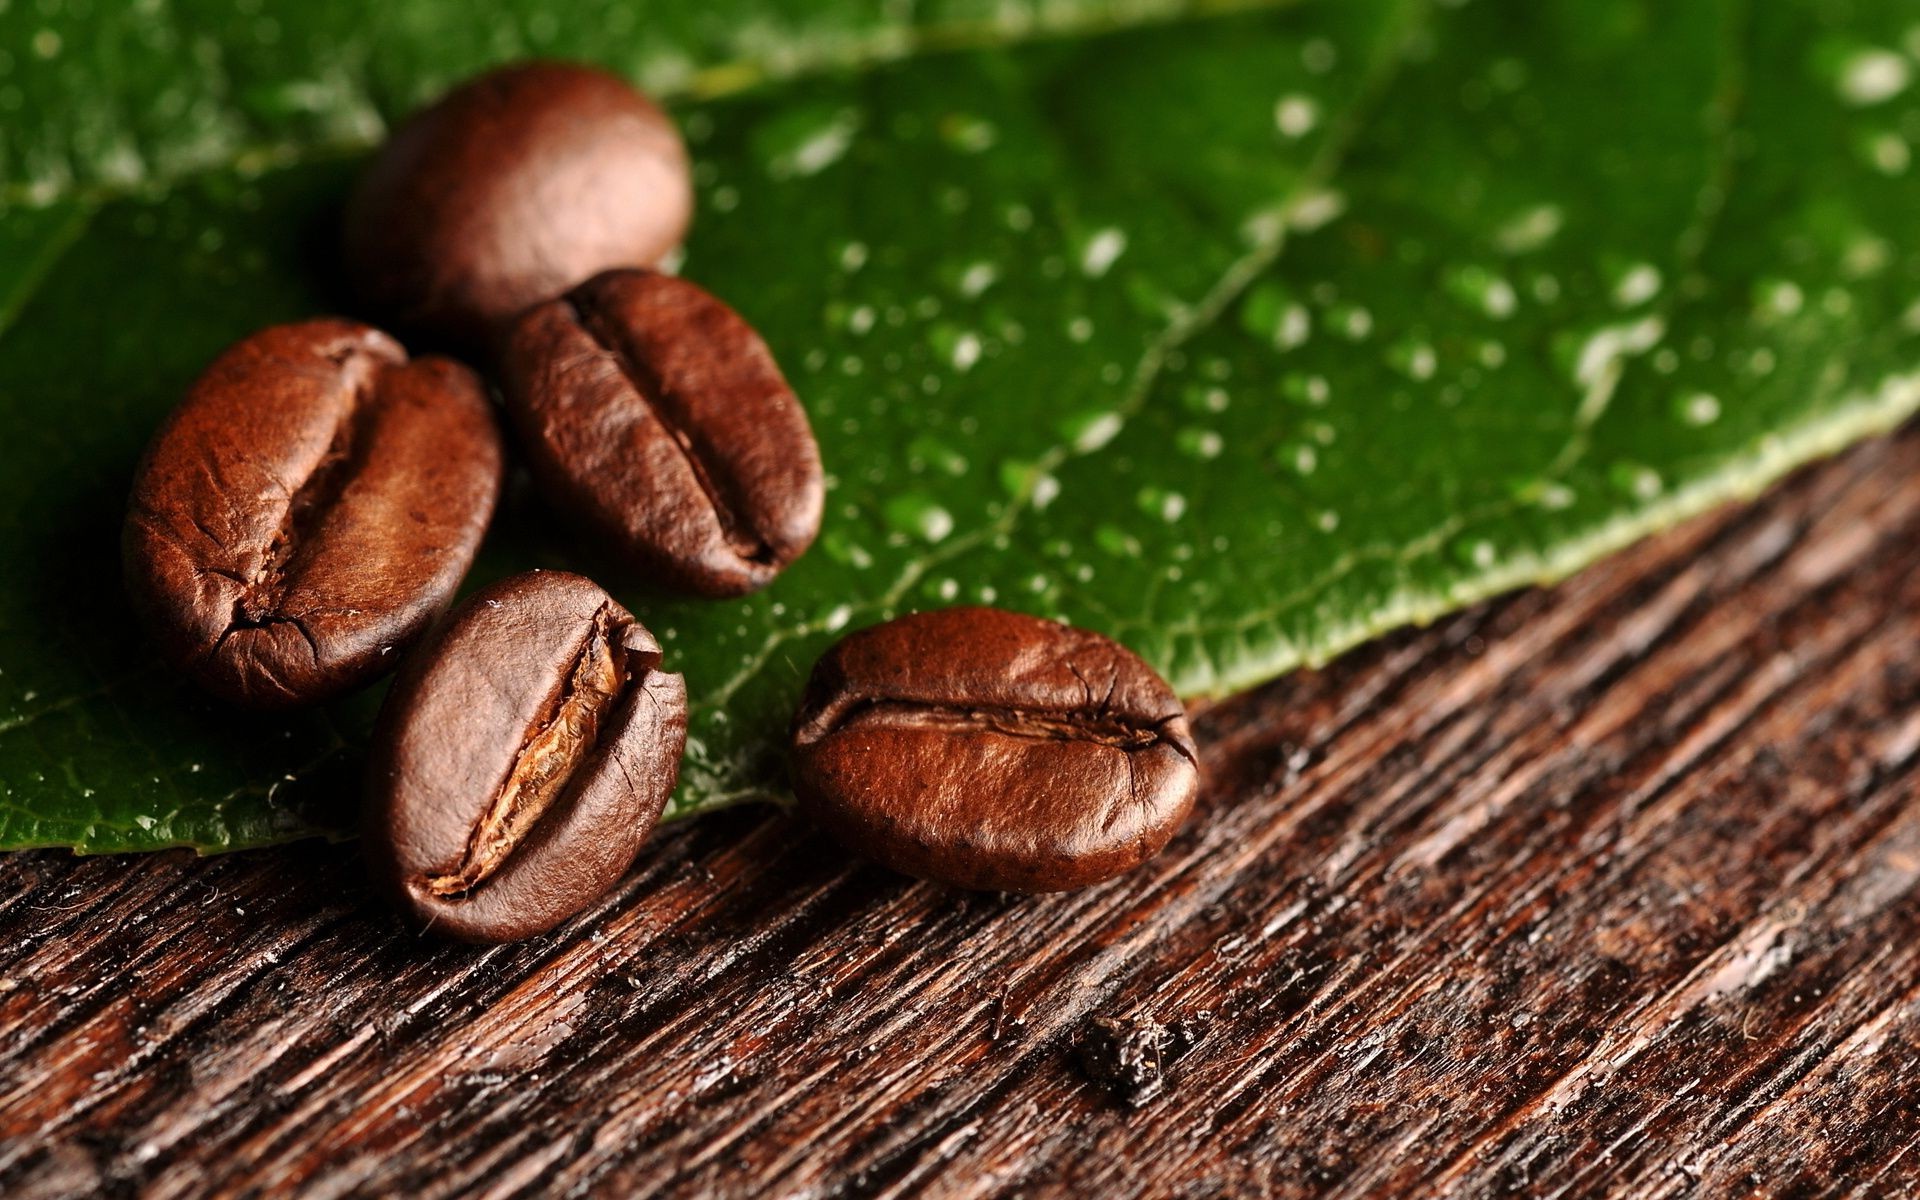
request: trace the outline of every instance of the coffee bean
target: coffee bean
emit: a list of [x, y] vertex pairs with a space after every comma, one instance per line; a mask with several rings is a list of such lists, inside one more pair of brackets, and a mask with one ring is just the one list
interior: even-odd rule
[[345, 260], [356, 287], [372, 309], [397, 325], [473, 348], [484, 342], [498, 324], [529, 305], [556, 295], [607, 268], [652, 265], [684, 237], [693, 207], [686, 149], [670, 120], [653, 103], [616, 76], [582, 66], [528, 62], [495, 70], [465, 84], [406, 121], [368, 165], [346, 210]]
[[731, 309], [690, 282], [648, 271], [626, 270], [604, 273], [559, 299], [530, 309], [517, 321], [502, 352], [502, 378], [507, 405], [538, 483], [551, 502], [669, 586], [709, 596], [735, 596], [765, 585], [814, 540], [821, 520], [823, 485], [819, 454], [804, 411], [757, 333]]
[[370, 802], [365, 841], [378, 879], [406, 913], [433, 931], [471, 942], [503, 942], [540, 933], [582, 911], [617, 882], [649, 835], [675, 785], [685, 739], [686, 695], [683, 677], [659, 670], [660, 647], [644, 627], [589, 579], [563, 572], [535, 571], [498, 582], [473, 595], [413, 652], [382, 708], [370, 762]]
[[1180, 825], [1193, 802], [1200, 774], [1182, 704], [1164, 682], [1136, 656], [1104, 636], [1024, 615], [986, 608], [960, 608], [908, 616], [849, 636], [828, 652], [815, 667], [793, 729], [793, 783], [804, 808], [844, 844], [902, 872], [964, 887], [1027, 892], [1065, 890], [1105, 880], [1156, 855]]
[[469, 369], [440, 357], [409, 361], [400, 346], [373, 327], [326, 318], [269, 328], [230, 347], [206, 370], [155, 436], [136, 475], [122, 541], [130, 596], [164, 657], [219, 696], [256, 707], [282, 707], [328, 699], [383, 674], [450, 599], [472, 561], [498, 496], [502, 469], [501, 441], [480, 381]]

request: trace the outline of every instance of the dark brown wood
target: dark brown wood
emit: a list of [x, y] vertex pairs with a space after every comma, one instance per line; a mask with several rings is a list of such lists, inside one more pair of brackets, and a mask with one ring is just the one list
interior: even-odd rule
[[[1804, 474], [1763, 501], [1687, 526], [1549, 590], [1520, 593], [1217, 707], [1200, 723], [1212, 785], [1195, 819], [1163, 856], [1132, 876], [1079, 894], [1030, 899], [952, 894], [852, 862], [786, 815], [725, 813], [665, 833], [613, 898], [557, 936], [483, 952], [415, 940], [372, 906], [350, 848], [308, 845], [209, 860], [15, 855], [0, 862], [0, 1191], [10, 1196], [100, 1194], [519, 1195], [542, 1193], [766, 1195], [1900, 1195], [1920, 1188], [1920, 435], [1912, 430]], [[1157, 1047], [1155, 1024], [1181, 1024], [1199, 1043], [1161, 1052], [1164, 1091], [1137, 1109], [1086, 1073], [1102, 1060], [1090, 1029]]]

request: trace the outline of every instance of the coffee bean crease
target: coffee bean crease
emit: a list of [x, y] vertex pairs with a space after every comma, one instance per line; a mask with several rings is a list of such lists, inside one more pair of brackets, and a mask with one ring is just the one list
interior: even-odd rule
[[369, 752], [365, 847], [377, 882], [420, 927], [469, 942], [506, 942], [550, 929], [586, 909], [625, 873], [656, 824], [677, 782], [685, 741], [686, 689], [682, 676], [662, 668], [661, 646], [640, 621], [591, 580], [565, 572], [533, 571], [498, 581], [472, 596], [424, 639], [387, 695]]
[[232, 701], [256, 707], [284, 707], [330, 699], [385, 672], [451, 598], [484, 533], [501, 481], [502, 449], [480, 378], [449, 359], [409, 357], [397, 341], [355, 321], [321, 318], [262, 330], [228, 348], [205, 370], [151, 441], [135, 477], [122, 535], [129, 595], [158, 652], [208, 689]]
[[818, 532], [824, 505], [824, 474], [807, 415], [762, 337], [723, 301], [682, 278], [641, 270], [609, 271], [520, 314], [500, 351], [503, 405], [519, 429], [533, 479], [550, 505], [655, 583], [708, 596], [736, 596], [764, 586], [808, 547]]
[[208, 654], [217, 654], [228, 638], [242, 631], [286, 623], [298, 630], [319, 658], [318, 643], [302, 618], [282, 612], [292, 577], [317, 532], [364, 466], [380, 404], [378, 377], [389, 364], [359, 346], [346, 346], [325, 355], [343, 370], [342, 387], [349, 398], [327, 451], [287, 494], [285, 513], [252, 577], [243, 579], [229, 573], [245, 590], [233, 603], [233, 616], [227, 630]]
[[899, 871], [961, 887], [1022, 892], [1055, 891], [1095, 883], [1137, 866], [1158, 851], [1184, 820], [1197, 790], [1201, 770], [1184, 710], [1174, 692], [1137, 656], [1100, 634], [1005, 610], [967, 607], [915, 613], [846, 636], [816, 663], [792, 727], [791, 777], [801, 807], [843, 843]]
[[869, 699], [856, 702], [829, 716], [824, 726], [800, 731], [795, 740], [803, 745], [834, 734], [868, 726], [962, 734], [981, 733], [1036, 740], [1091, 742], [1131, 751], [1168, 743], [1187, 758], [1192, 754], [1183, 742], [1168, 737], [1168, 726], [1179, 719], [1178, 715], [1146, 720], [1107, 710], [1040, 711], [1016, 708], [934, 704], [886, 699]]
[[594, 616], [563, 685], [549, 709], [532, 727], [491, 806], [476, 826], [459, 865], [453, 870], [428, 876], [422, 883], [434, 896], [460, 897], [483, 885], [515, 851], [558, 800], [599, 741], [601, 729], [622, 697], [640, 688], [647, 671], [657, 664], [658, 654], [627, 650], [620, 645], [621, 627], [610, 606], [603, 606]]
[[561, 299], [586, 336], [613, 362], [653, 419], [657, 421], [681, 456], [713, 514], [724, 541], [737, 557], [760, 566], [774, 562], [775, 551], [770, 539], [752, 527], [751, 516], [716, 481], [714, 468], [697, 449], [688, 427], [689, 416], [675, 388], [656, 370], [626, 348], [615, 321], [599, 304], [576, 291]]

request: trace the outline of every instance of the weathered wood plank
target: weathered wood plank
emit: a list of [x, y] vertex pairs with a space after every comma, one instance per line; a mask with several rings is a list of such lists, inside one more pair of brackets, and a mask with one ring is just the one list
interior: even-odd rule
[[[1920, 1188], [1920, 667], [1920, 430], [1806, 473], [1759, 504], [1688, 526], [1553, 589], [1510, 597], [1215, 708], [1201, 722], [1212, 785], [1197, 817], [1162, 857], [1130, 878], [1074, 895], [1029, 899], [951, 894], [858, 864], [785, 815], [729, 812], [665, 834], [614, 896], [559, 936], [477, 951], [410, 938], [372, 905], [349, 847], [303, 846], [213, 860], [15, 855], [0, 863], [0, 1190], [9, 1195], [306, 1193], [506, 1196], [547, 1192], [794, 1194], [1383, 1195], [1387, 1194], [1888, 1195]], [[1207, 1021], [1199, 1044], [1165, 1065], [1165, 1091], [1137, 1111], [1081, 1073], [1073, 1042], [1100, 1017]]]

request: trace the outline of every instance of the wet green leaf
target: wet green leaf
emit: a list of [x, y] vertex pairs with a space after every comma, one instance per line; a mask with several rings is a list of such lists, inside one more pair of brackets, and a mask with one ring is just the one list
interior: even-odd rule
[[[1793, 465], [1896, 422], [1920, 404], [1920, 255], [1912, 147], [1920, 140], [1920, 20], [1902, 0], [1491, 0], [1250, 3], [741, 0], [472, 8], [414, 0], [346, 4], [129, 2], [0, 7], [0, 758], [0, 845], [230, 848], [299, 836], [350, 821], [359, 751], [378, 694], [297, 719], [240, 718], [198, 698], [154, 663], [118, 598], [116, 527], [133, 460], [155, 423], [212, 353], [260, 324], [340, 307], [329, 246], [335, 211], [358, 159], [393, 115], [485, 62], [534, 53], [590, 57], [624, 69], [670, 98], [697, 155], [701, 212], [682, 267], [761, 326], [811, 408], [833, 483], [822, 543], [767, 593], [724, 605], [674, 601], [605, 577], [659, 634], [697, 706], [677, 814], [782, 793], [778, 746], [799, 685], [818, 652], [842, 631], [910, 608], [986, 602], [1052, 614], [1120, 636], [1192, 695], [1229, 692], [1508, 587], [1558, 576], [1651, 529], [1762, 485]], [[584, 562], [516, 489], [478, 574]]]

